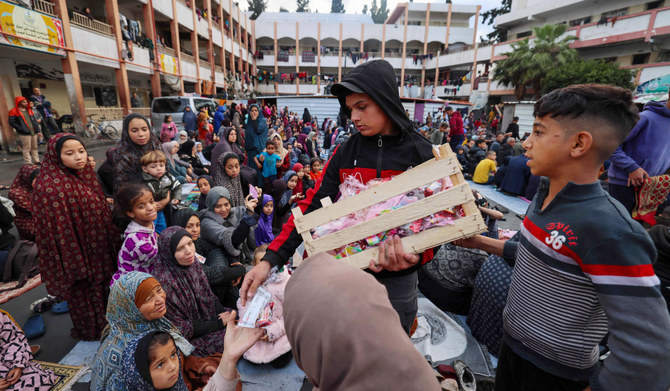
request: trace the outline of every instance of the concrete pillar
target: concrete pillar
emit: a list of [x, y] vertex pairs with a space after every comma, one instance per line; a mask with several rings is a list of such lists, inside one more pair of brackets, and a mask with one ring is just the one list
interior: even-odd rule
[[318, 26], [317, 33], [317, 94], [320, 94], [321, 90], [320, 89], [321, 67], [321, 49], [320, 51], [321, 43], [321, 24], [319, 21], [317, 25]]
[[197, 16], [195, 8], [195, 0], [191, 4], [191, 9], [193, 24], [193, 30], [191, 33], [191, 38], [192, 56], [194, 57], [196, 69], [196, 79], [195, 90], [196, 94], [202, 94], [201, 82], [202, 82], [200, 69], [199, 48], [198, 37]]
[[[447, 27], [445, 41], [445, 53], [447, 53], [448, 49], [451, 18], [452, 10], [452, 3], [449, 3], [447, 19]], [[439, 67], [439, 62], [440, 52], [438, 52], [438, 55], [436, 63], [435, 74], [434, 88], [436, 89], [438, 85]]]
[[252, 74], [255, 75], [257, 74], [257, 60], [255, 54], [256, 43], [255, 34], [255, 20], [251, 20], [252, 36], [252, 46], [251, 50], [252, 50], [253, 63]]
[[300, 71], [299, 64], [300, 60], [300, 56], [299, 27], [299, 22], [296, 21], [296, 75], [296, 94], [299, 95], [300, 89], [300, 80], [298, 76], [298, 74]]
[[405, 65], [406, 48], [407, 36], [407, 31], [408, 13], [409, 3], [405, 3], [404, 24], [403, 46], [402, 46], [401, 69], [401, 79], [400, 92], [400, 96], [403, 96], [404, 92], [404, 87]]
[[[427, 9], [425, 21], [425, 33], [424, 40], [423, 55], [426, 55], [427, 51], [428, 35], [429, 28], [430, 10], [430, 3], [427, 3]], [[425, 58], [422, 62], [421, 85], [421, 90], [420, 88], [421, 94], [420, 98], [424, 98], [425, 77], [426, 62]]]
[[339, 23], [339, 39], [338, 60], [338, 77], [337, 82], [341, 81], [342, 72], [341, 68], [342, 62], [342, 30], [343, 28], [342, 23]]
[[246, 14], [242, 14], [244, 15], [245, 25], [245, 49], [248, 55], [244, 57], [245, 62], [245, 66], [246, 72], [250, 79], [251, 80], [250, 70], [250, 66], [248, 58], [249, 48], [249, 37], [248, 22], [248, 18]]
[[[15, 106], [13, 100], [7, 100], [5, 88], [1, 76], [0, 79], [0, 127], [2, 139], [2, 145], [6, 152], [10, 150], [9, 146], [15, 144], [15, 134], [8, 122], [8, 113], [11, 107]], [[13, 62], [11, 65], [14, 66]]]
[[[71, 111], [76, 132], [80, 133], [84, 131], [83, 124], [87, 122], [83, 94], [75, 52], [67, 50], [65, 58], [61, 59], [61, 63], [63, 70], [65, 83], [70, 103]], [[61, 19], [64, 37], [65, 46], [73, 48], [73, 42], [68, 11], [66, 4], [66, 0], [54, 0], [54, 6], [56, 15]]]
[[218, 14], [219, 18], [219, 26], [221, 33], [222, 39], [220, 52], [220, 56], [221, 66], [223, 71], [224, 77], [224, 89], [227, 89], [227, 85], [225, 77], [226, 75], [226, 69], [225, 46], [225, 33], [223, 17], [223, 7], [222, 2], [219, 6]]
[[115, 70], [116, 81], [120, 103], [123, 110], [124, 115], [126, 115], [131, 111], [129, 85], [125, 60], [123, 60], [122, 53], [124, 43], [123, 43], [120, 25], [118, 6], [117, 0], [105, 0], [105, 5], [107, 16], [107, 21], [112, 27], [113, 32], [115, 36], [117, 47], [117, 54], [119, 61], [119, 68]]
[[155, 24], [154, 17], [153, 0], [148, 0], [147, 4], [143, 4], [142, 7], [145, 31], [147, 35], [154, 43], [154, 56], [155, 60], [153, 64], [154, 68], [153, 72], [151, 75], [151, 80], [152, 92], [154, 97], [161, 97], [161, 89], [159, 65], [157, 48], [158, 44], [156, 37]]
[[471, 93], [474, 92], [474, 81], [477, 76], [476, 72], [477, 64], [477, 53], [478, 45], [477, 40], [478, 20], [481, 7], [478, 4], [475, 19], [474, 32], [473, 36], [474, 56], [472, 69], [471, 76]]
[[233, 75], [233, 79], [235, 75], [235, 70], [234, 47], [234, 42], [233, 29], [234, 27], [232, 15], [233, 9], [233, 4], [232, 0], [229, 0], [229, 8], [230, 12], [229, 15], [230, 37], [231, 46], [230, 47], [230, 59], [229, 57], [230, 65], [230, 70]]
[[242, 37], [241, 28], [241, 24], [240, 22], [241, 18], [240, 9], [238, 5], [237, 10], [237, 15], [238, 27], [237, 32], [238, 30], [238, 34], [237, 40], [239, 49], [238, 66], [237, 70], [241, 73], [243, 72], [242, 55], [242, 45], [241, 41]]
[[275, 95], [277, 96], [279, 95], [278, 86], [278, 59], [279, 51], [277, 41], [277, 23], [275, 20], [274, 25], [274, 55], [275, 53], [274, 60], [274, 71], [275, 77], [274, 75]]
[[360, 45], [359, 52], [361, 52], [361, 54], [364, 50], [364, 32], [365, 24], [361, 24], [361, 32]]
[[184, 95], [184, 84], [182, 74], [182, 63], [179, 32], [178, 22], [177, 17], [177, 13], [176, 0], [172, 0], [173, 19], [170, 21], [171, 35], [173, 48], [176, 53], [178, 65], [178, 69], [180, 88], [179, 95], [182, 96]]
[[381, 55], [381, 59], [384, 59], [385, 57], [385, 52], [386, 34], [386, 23], [383, 24], [382, 33], [382, 38]]
[[208, 30], [207, 35], [209, 39], [207, 50], [207, 54], [210, 67], [210, 79], [212, 83], [212, 89], [211, 93], [212, 95], [216, 94], [216, 85], [215, 68], [216, 64], [214, 58], [213, 36], [212, 29], [213, 29], [212, 20], [213, 11], [211, 7], [211, 0], [205, 0], [205, 4], [207, 8], [208, 18]]

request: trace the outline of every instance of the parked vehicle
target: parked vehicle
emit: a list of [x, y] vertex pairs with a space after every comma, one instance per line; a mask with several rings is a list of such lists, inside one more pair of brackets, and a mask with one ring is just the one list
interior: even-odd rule
[[168, 96], [162, 97], [154, 98], [151, 105], [151, 118], [153, 130], [156, 134], [160, 134], [162, 124], [166, 115], [171, 115], [173, 121], [179, 130], [184, 130], [184, 126], [182, 122], [183, 111], [186, 106], [190, 106], [192, 111], [197, 114], [203, 106], [207, 106], [213, 114], [218, 106], [217, 102], [209, 98], [193, 96]]

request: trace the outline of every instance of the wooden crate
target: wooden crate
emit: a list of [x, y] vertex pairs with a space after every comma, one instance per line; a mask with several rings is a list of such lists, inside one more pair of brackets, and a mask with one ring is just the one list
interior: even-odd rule
[[[401, 239], [405, 251], [418, 254], [436, 246], [462, 238], [466, 238], [486, 231], [486, 226], [476, 204], [470, 187], [463, 177], [460, 164], [447, 143], [433, 150], [435, 158], [405, 172], [388, 181], [348, 198], [342, 199], [334, 205], [328, 197], [321, 200], [323, 207], [304, 215], [299, 208], [292, 209], [296, 229], [303, 237], [306, 253], [310, 255], [335, 249], [368, 237], [403, 225], [446, 209], [461, 205], [465, 216], [455, 220], [455, 224], [431, 228]], [[317, 227], [388, 199], [408, 192], [445, 177], [449, 177], [454, 186], [411, 204], [317, 239], [313, 238], [311, 232]], [[363, 269], [369, 267], [369, 261], [378, 259], [378, 246], [338, 260]], [[293, 260], [296, 266], [301, 260], [301, 256]]]

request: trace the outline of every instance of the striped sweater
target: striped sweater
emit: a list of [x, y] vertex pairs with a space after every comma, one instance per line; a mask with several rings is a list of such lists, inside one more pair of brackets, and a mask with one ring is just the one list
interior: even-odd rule
[[[660, 283], [651, 266], [657, 257], [654, 246], [644, 229], [630, 217], [621, 205], [604, 192], [598, 183], [584, 185], [568, 184], [544, 210], [540, 210], [549, 189], [549, 181], [544, 178], [522, 224], [513, 277], [503, 318], [505, 342], [519, 355], [541, 369], [558, 376], [577, 381], [590, 379], [592, 390], [667, 390], [670, 382], [670, 318], [660, 291]], [[608, 345], [613, 353], [598, 367], [598, 344], [609, 331]]]

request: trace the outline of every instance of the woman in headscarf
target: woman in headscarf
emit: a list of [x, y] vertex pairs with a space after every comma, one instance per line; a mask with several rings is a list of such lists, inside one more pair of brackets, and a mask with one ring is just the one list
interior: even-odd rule
[[140, 160], [143, 155], [152, 150], [161, 150], [161, 144], [159, 139], [152, 131], [147, 119], [139, 114], [131, 113], [123, 120], [122, 134], [121, 139], [114, 153], [113, 164], [114, 162], [114, 192], [116, 193], [122, 184], [129, 183], [131, 179], [141, 172]]
[[306, 124], [312, 121], [312, 117], [308, 109], [306, 108], [305, 107], [302, 118], [304, 123]]
[[183, 183], [190, 182], [192, 179], [189, 174], [187, 168], [178, 163], [182, 161], [178, 158], [177, 153], [179, 149], [179, 144], [176, 141], [165, 143], [162, 146], [163, 151], [166, 156], [167, 160], [166, 168], [168, 172], [172, 174], [179, 182]]
[[183, 111], [183, 115], [182, 120], [185, 129], [187, 133], [192, 134], [197, 130], [197, 119], [196, 114], [192, 111], [190, 106], [186, 106]]
[[91, 391], [122, 390], [127, 386], [123, 378], [120, 354], [133, 339], [146, 332], [153, 330], [167, 332], [172, 335], [181, 353], [189, 357], [195, 349], [180, 333], [178, 329], [165, 317], [166, 309], [166, 295], [162, 287], [156, 278], [149, 274], [141, 272], [131, 272], [122, 276], [113, 286], [110, 293], [106, 316], [109, 323], [103, 334], [92, 368]]
[[213, 125], [209, 124], [207, 114], [202, 112], [197, 115], [198, 133], [197, 137], [198, 141], [205, 143], [205, 145], [211, 144], [211, 139], [210, 135], [213, 131]]
[[159, 260], [155, 265], [153, 274], [161, 284], [166, 294], [167, 317], [177, 328], [184, 337], [195, 347], [194, 354], [199, 357], [223, 352], [224, 325], [218, 316], [223, 315], [224, 309], [210, 287], [200, 262], [195, 259], [195, 246], [190, 235], [184, 228], [177, 226], [172, 226], [163, 231], [158, 241], [159, 249]]
[[370, 274], [338, 261], [326, 254], [320, 253], [305, 260], [288, 281], [285, 291], [283, 311], [285, 328], [297, 364], [304, 372], [312, 384], [321, 391], [342, 390], [410, 390], [437, 391], [441, 389], [430, 366], [414, 346], [399, 323], [397, 314], [390, 304], [386, 289]]
[[270, 137], [270, 139], [276, 147], [275, 153], [280, 155], [281, 166], [277, 168], [277, 178], [281, 178], [289, 169], [291, 165], [291, 157], [287, 149], [284, 147], [281, 135], [277, 132], [274, 132]]
[[34, 241], [36, 227], [33, 218], [33, 203], [32, 199], [33, 187], [33, 181], [39, 172], [39, 166], [26, 164], [21, 167], [9, 190], [8, 198], [14, 203], [13, 208], [15, 213], [14, 222], [19, 234], [20, 239], [25, 240]]
[[244, 196], [248, 193], [248, 187], [249, 183], [240, 175], [241, 171], [241, 164], [239, 155], [231, 152], [220, 155], [216, 163], [216, 169], [213, 169], [213, 181], [215, 186], [223, 186], [229, 191], [230, 197], [231, 207], [244, 206]]
[[257, 186], [262, 187], [263, 183], [262, 170], [258, 168], [251, 157], [258, 155], [264, 150], [268, 137], [268, 126], [257, 104], [251, 104], [249, 110], [249, 118], [246, 125], [245, 134], [245, 147], [247, 151], [248, 161], [248, 165], [256, 170], [257, 174]]
[[203, 165], [200, 160], [196, 153], [195, 148], [196, 143], [192, 140], [188, 140], [179, 146], [177, 154], [180, 160], [190, 165], [194, 174], [198, 176], [208, 174], [209, 172], [208, 168]]
[[221, 248], [206, 240], [201, 237], [201, 218], [192, 208], [185, 208], [177, 211], [173, 216], [172, 221], [174, 225], [184, 228], [191, 236], [195, 245], [196, 253], [204, 259], [199, 258], [211, 289], [224, 306], [229, 307], [235, 307], [235, 303], [239, 296], [239, 284], [246, 271], [245, 267], [240, 263], [233, 260], [231, 263]]
[[[298, 157], [299, 157], [298, 161], [304, 165], [304, 161], [309, 162], [312, 156], [309, 154], [307, 145], [308, 135], [301, 133], [297, 139], [297, 144], [298, 142], [297, 149], [299, 150]], [[295, 150], [295, 145], [294, 148]]]
[[19, 390], [46, 391], [51, 389], [57, 379], [52, 371], [42, 368], [40, 364], [33, 361], [33, 355], [25, 335], [18, 325], [14, 320], [7, 312], [0, 310], [0, 353], [0, 379], [4, 382], [0, 384], [1, 389]]
[[178, 132], [175, 140], [173, 140], [177, 142], [180, 144], [181, 144], [189, 140], [189, 138], [188, 133], [184, 130], [182, 130]]
[[240, 138], [237, 131], [234, 127], [224, 127], [219, 141], [216, 145], [212, 151], [211, 158], [212, 166], [212, 176], [217, 169], [218, 169], [216, 163], [219, 157], [223, 154], [229, 152], [233, 152], [239, 155], [243, 155], [243, 151], [239, 143]]
[[85, 340], [97, 340], [106, 324], [105, 313], [110, 279], [117, 269], [117, 259], [120, 237], [112, 222], [112, 214], [82, 142], [74, 135], [62, 133], [51, 138], [33, 193], [33, 212], [35, 225], [41, 228], [35, 232], [39, 255], [41, 275], [49, 293], [67, 301], [74, 328], [72, 332], [73, 337]]
[[[273, 232], [275, 236], [278, 235], [285, 220], [285, 217], [290, 209], [290, 205], [281, 206], [280, 203], [282, 198], [287, 192], [287, 182], [283, 179], [278, 179], [273, 181], [269, 192], [274, 202], [274, 206], [272, 224]], [[289, 174], [287, 173], [285, 177]]]
[[211, 166], [211, 162], [205, 157], [203, 152], [204, 150], [204, 146], [199, 142], [198, 141], [195, 145], [196, 157], [197, 155], [198, 159], [203, 166]]
[[304, 141], [306, 149], [306, 151], [310, 159], [318, 156], [317, 152], [316, 137], [316, 133], [312, 131], [308, 134], [306, 139]]

